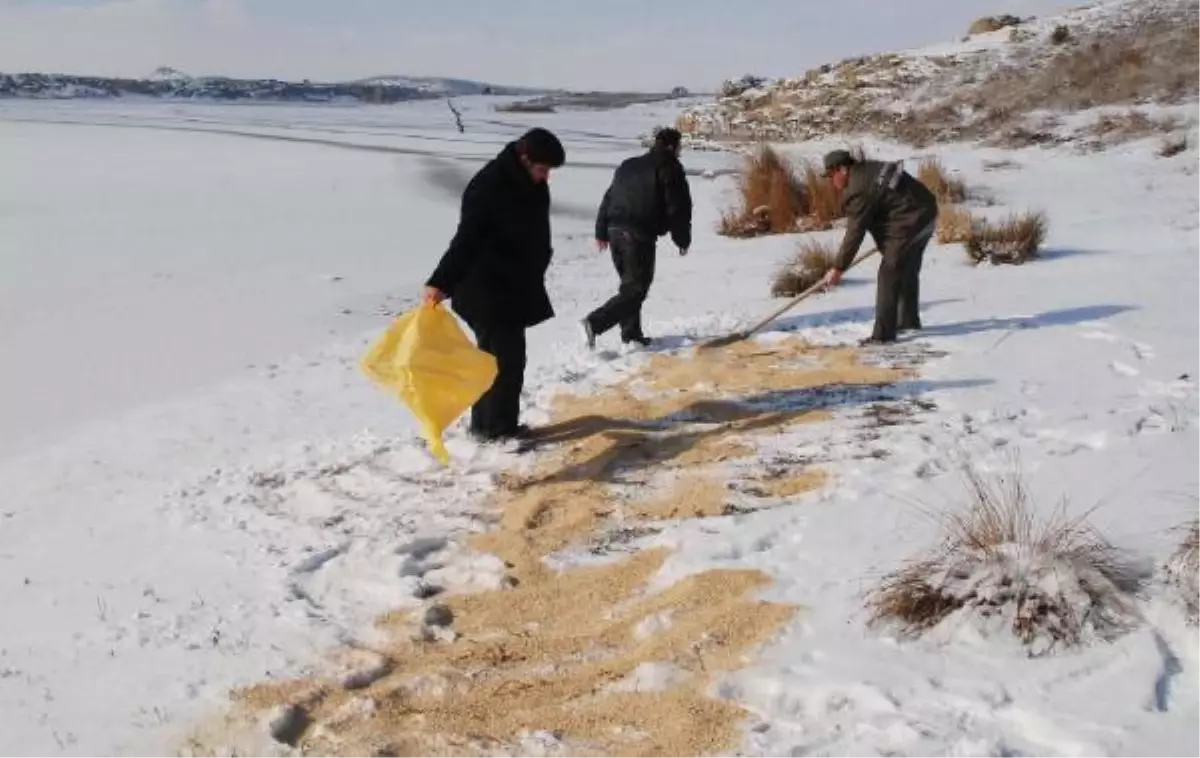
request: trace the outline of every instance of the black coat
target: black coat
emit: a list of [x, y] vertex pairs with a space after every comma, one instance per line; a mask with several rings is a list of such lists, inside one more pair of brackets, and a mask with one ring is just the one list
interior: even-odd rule
[[551, 235], [549, 216], [550, 195], [547, 185], [535, 183], [520, 161], [514, 142], [510, 144], [474, 176], [463, 193], [460, 221], [455, 236], [427, 284], [442, 291], [450, 298], [452, 307], [471, 327], [531, 327], [552, 318], [554, 313], [545, 285], [545, 275], [552, 258]]
[[678, 248], [687, 249], [691, 244], [691, 224], [693, 207], [686, 174], [677, 156], [665, 150], [653, 149], [646, 153], [626, 160], [617, 168], [611, 185], [604, 196], [597, 216], [595, 235], [597, 240], [608, 241], [610, 228], [625, 228], [652, 238], [669, 233]]

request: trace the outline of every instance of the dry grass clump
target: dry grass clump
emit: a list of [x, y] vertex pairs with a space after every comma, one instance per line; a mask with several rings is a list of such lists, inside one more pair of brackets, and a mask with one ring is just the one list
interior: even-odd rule
[[804, 209], [804, 191], [791, 166], [778, 152], [767, 145], [745, 159], [738, 186], [740, 203], [738, 207], [724, 214], [718, 228], [719, 234], [735, 237], [749, 237], [765, 234], [776, 234], [794, 231]]
[[[831, 228], [834, 221], [843, 217], [841, 195], [823, 175], [823, 169], [817, 162], [805, 162], [798, 170], [770, 146], [764, 146], [746, 160], [739, 179], [739, 204], [723, 214], [717, 230], [720, 235], [735, 237], [751, 237], [770, 234], [825, 230]], [[866, 160], [866, 155], [860, 144], [848, 149], [857, 160]]]
[[805, 164], [803, 185], [806, 225], [808, 231], [830, 229], [834, 221], [844, 216], [842, 208], [842, 195], [824, 175], [823, 167], [810, 162]]
[[1071, 36], [1069, 27], [1065, 25], [1056, 25], [1049, 38], [1051, 43], [1057, 45], [1063, 44], [1070, 40]]
[[1194, 520], [1180, 530], [1185, 535], [1164, 568], [1167, 582], [1177, 590], [1190, 622], [1194, 625], [1200, 621], [1200, 520]]
[[942, 516], [943, 540], [930, 554], [887, 575], [865, 601], [872, 625], [894, 625], [903, 636], [917, 637], [953, 617], [978, 625], [983, 633], [1012, 634], [1034, 656], [1083, 643], [1090, 638], [1110, 639], [1130, 629], [1138, 616], [1131, 600], [1144, 578], [1127, 557], [1087, 524], [1084, 517], [1067, 518], [1061, 506], [1050, 518], [1039, 518], [1018, 475], [987, 482], [967, 465], [964, 469], [969, 501], [964, 509]]
[[986, 16], [975, 20], [970, 26], [968, 30], [968, 35], [970, 36], [998, 31], [1005, 28], [1019, 25], [1021, 22], [1019, 18], [1008, 14], [998, 16]]
[[1178, 119], [1171, 117], [1154, 118], [1139, 110], [1132, 109], [1124, 113], [1101, 115], [1096, 121], [1085, 129], [1088, 134], [1108, 142], [1121, 142], [1144, 137], [1154, 134], [1174, 131], [1179, 125]]
[[1159, 147], [1158, 154], [1160, 157], [1169, 158], [1184, 152], [1188, 146], [1187, 136], [1175, 138], [1167, 138], [1163, 140]]
[[986, 261], [996, 264], [1022, 264], [1037, 257], [1047, 234], [1048, 221], [1042, 212], [1032, 212], [1019, 215], [1012, 215], [1000, 222], [977, 220], [971, 224], [969, 233], [964, 242], [967, 254], [976, 264]]
[[957, 205], [940, 205], [936, 233], [937, 244], [965, 243], [970, 237], [976, 221], [975, 217], [969, 210]]
[[804, 240], [800, 245], [793, 260], [784, 265], [776, 274], [772, 282], [771, 293], [773, 297], [794, 297], [820, 282], [833, 264], [837, 251], [834, 247], [812, 240]]
[[934, 156], [920, 161], [917, 179], [936, 195], [939, 204], [950, 204], [963, 202], [967, 196], [965, 184], [960, 180], [949, 175], [941, 161]]

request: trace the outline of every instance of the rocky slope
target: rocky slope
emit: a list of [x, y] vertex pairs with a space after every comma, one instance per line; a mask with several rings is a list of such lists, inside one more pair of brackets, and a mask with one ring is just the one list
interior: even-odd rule
[[[1063, 141], [1079, 136], [1080, 124], [1068, 134], [1062, 131], [1062, 115], [1099, 106], [1130, 106], [1194, 104], [1198, 89], [1197, 5], [1189, 0], [1115, 0], [1072, 10], [1058, 17], [1039, 19], [1001, 18], [971, 26], [977, 32], [958, 42], [909, 51], [854, 58], [814, 69], [796, 77], [771, 81], [751, 76], [725, 83], [715, 101], [688, 111], [679, 120], [679, 128], [698, 139], [802, 141], [836, 134], [869, 134], [917, 145], [947, 141], [984, 139], [1001, 145]], [[1101, 135], [1170, 128], [1174, 125], [1143, 112], [1128, 129], [1100, 128]]]

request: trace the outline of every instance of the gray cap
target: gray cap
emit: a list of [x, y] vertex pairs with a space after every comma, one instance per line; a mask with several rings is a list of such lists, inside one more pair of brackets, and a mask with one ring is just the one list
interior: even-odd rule
[[823, 159], [824, 171], [825, 176], [829, 176], [834, 170], [843, 166], [850, 166], [857, 162], [847, 150], [835, 150], [826, 154]]

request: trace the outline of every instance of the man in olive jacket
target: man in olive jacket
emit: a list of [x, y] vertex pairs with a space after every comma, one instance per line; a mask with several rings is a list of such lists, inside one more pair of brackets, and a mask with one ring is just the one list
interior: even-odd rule
[[882, 256], [877, 285], [875, 324], [872, 335], [864, 344], [895, 342], [899, 330], [916, 330], [921, 328], [919, 313], [919, 277], [925, 249], [934, 233], [938, 211], [936, 197], [923, 184], [903, 170], [899, 162], [857, 161], [846, 150], [835, 150], [824, 157], [825, 174], [843, 195], [843, 205], [847, 221], [844, 239], [837, 258], [825, 281], [831, 286], [839, 284], [844, 271], [850, 267], [866, 234], [871, 234]]
[[493, 385], [471, 409], [471, 434], [484, 442], [527, 436], [529, 429], [519, 423], [519, 401], [523, 386], [526, 361], [526, 330], [555, 316], [545, 285], [545, 275], [552, 259], [548, 179], [551, 170], [565, 163], [565, 150], [556, 135], [537, 127], [508, 145], [473, 177], [464, 191], [458, 229], [425, 288], [424, 301], [436, 304], [449, 297], [453, 309], [475, 333], [478, 348], [495, 356], [499, 370]]
[[656, 133], [653, 147], [645, 154], [624, 160], [617, 169], [597, 213], [595, 236], [598, 249], [603, 251], [611, 246], [612, 259], [620, 281], [618, 293], [595, 310], [582, 322], [588, 346], [594, 348], [596, 337], [619, 325], [623, 343], [651, 344], [642, 329], [641, 311], [654, 278], [657, 238], [669, 233], [681, 256], [686, 254], [691, 243], [691, 227], [693, 208], [687, 177], [679, 158], [682, 136], [677, 129], [663, 128]]

